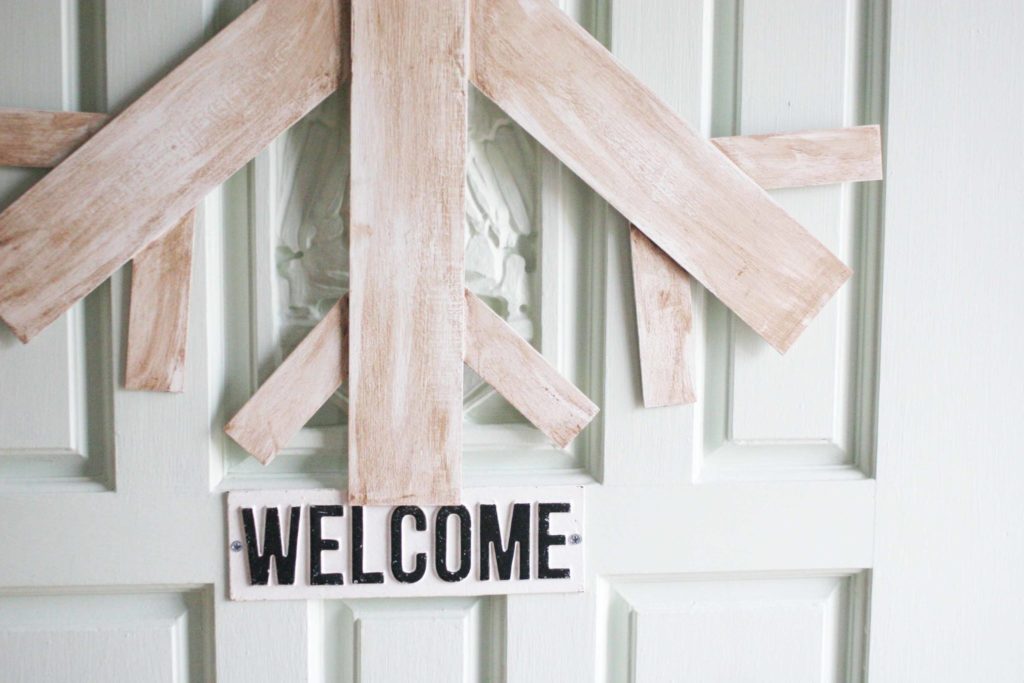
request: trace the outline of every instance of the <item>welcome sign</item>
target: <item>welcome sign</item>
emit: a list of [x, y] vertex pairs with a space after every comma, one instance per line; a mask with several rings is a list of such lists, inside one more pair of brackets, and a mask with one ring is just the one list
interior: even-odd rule
[[584, 489], [580, 486], [532, 488], [487, 488], [463, 490], [462, 505], [434, 506], [401, 505], [368, 507], [347, 505], [344, 490], [252, 491], [228, 493], [230, 597], [234, 600], [303, 599], [581, 592], [584, 586]]

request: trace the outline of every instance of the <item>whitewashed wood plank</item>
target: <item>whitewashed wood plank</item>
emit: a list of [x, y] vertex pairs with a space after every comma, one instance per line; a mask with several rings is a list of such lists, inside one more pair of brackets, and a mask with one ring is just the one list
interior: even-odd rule
[[695, 397], [692, 376], [689, 367], [687, 346], [690, 340], [693, 323], [693, 312], [690, 276], [684, 270], [634, 226], [630, 226], [630, 238], [643, 398], [645, 407], [658, 407], [694, 403]]
[[465, 362], [559, 447], [566, 448], [597, 414], [599, 409], [592, 401], [553, 368], [544, 357], [481, 300], [466, 290], [466, 323]]
[[438, 0], [428, 3], [410, 3], [399, 0], [354, 0], [352, 7], [352, 73], [350, 235], [349, 499], [355, 504], [458, 502], [461, 477], [463, 375], [461, 366], [464, 322], [463, 286], [466, 137], [467, 116], [466, 43], [467, 18], [465, 0]]
[[196, 213], [193, 209], [171, 231], [139, 252], [132, 261], [132, 268], [125, 385], [128, 389], [177, 393], [183, 391], [189, 320], [189, 305]]
[[107, 122], [108, 118], [105, 114], [74, 112], [62, 112], [26, 109], [10, 109], [0, 108], [0, 166], [51, 168], [59, 163]]
[[547, 0], [477, 0], [473, 4], [472, 77], [476, 85], [718, 297], [778, 350], [785, 351], [852, 272], [783, 210], [622, 67], [598, 43]]
[[[129, 389], [178, 393], [183, 390], [183, 375], [187, 349], [188, 314], [193, 244], [196, 217], [193, 209], [168, 233], [147, 246], [133, 259], [125, 387]], [[50, 167], [60, 162], [110, 120], [108, 115], [74, 112], [51, 112], [40, 110], [0, 110], [0, 165]]]
[[0, 317], [26, 342], [146, 245], [172, 228], [204, 195], [250, 159], [274, 137], [337, 88], [347, 34], [341, 31], [343, 4], [334, 0], [301, 0], [287, 3], [260, 1], [190, 57], [0, 215]]
[[791, 187], [806, 187], [846, 182], [881, 180], [882, 176], [882, 155], [880, 129], [877, 125], [843, 128], [810, 130], [796, 132], [714, 138], [711, 142], [746, 174], [766, 190]]
[[312, 417], [346, 379], [349, 365], [349, 295], [337, 302], [225, 427], [225, 432], [261, 463], [268, 464], [289, 441]]

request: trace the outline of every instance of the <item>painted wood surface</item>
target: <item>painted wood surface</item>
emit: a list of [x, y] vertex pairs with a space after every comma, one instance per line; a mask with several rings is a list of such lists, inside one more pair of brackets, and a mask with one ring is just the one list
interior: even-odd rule
[[[643, 399], [646, 408], [693, 403], [695, 398], [687, 348], [692, 328], [692, 295], [689, 275], [633, 226], [630, 232]], [[878, 180], [882, 178], [882, 152], [879, 126], [851, 127], [764, 135], [713, 138], [712, 143], [724, 152], [737, 167], [766, 189], [821, 185], [833, 183]]]
[[1020, 353], [1024, 330], [1024, 270], [1019, 266], [1024, 247], [1024, 128], [1020, 127], [1024, 103], [1020, 66], [1024, 61], [1024, 8], [1018, 2], [944, 3], [913, 0], [892, 5], [887, 118], [887, 167], [877, 447], [878, 515], [867, 675], [871, 681], [1024, 681], [1024, 648], [1020, 647], [1024, 594], [1020, 571], [1024, 564], [1024, 458], [1024, 354]]
[[565, 448], [599, 412], [597, 406], [569, 381], [562, 376], [527, 342], [481, 300], [467, 291], [466, 296], [466, 329], [465, 362], [559, 447]]
[[852, 272], [720, 153], [696, 133], [621, 65], [597, 42], [547, 0], [477, 0], [473, 3], [472, 78], [476, 85], [689, 272], [778, 350], [785, 351]]
[[349, 295], [337, 302], [225, 427], [225, 432], [261, 463], [268, 464], [300, 429], [341, 386], [347, 377], [349, 365]]
[[352, 503], [456, 503], [459, 497], [462, 452], [464, 220], [467, 109], [466, 50], [467, 15], [464, 0], [409, 3], [402, 0], [354, 0], [352, 8], [352, 73], [350, 238], [349, 496]]
[[[347, 294], [313, 329], [225, 427], [225, 432], [258, 460], [266, 465], [281, 451], [347, 378], [348, 313]], [[489, 383], [557, 445], [565, 448], [599, 412], [594, 404], [552, 366], [507, 323], [491, 311], [481, 299], [465, 290], [466, 346], [465, 363]]]
[[688, 273], [652, 242], [636, 226], [630, 226], [630, 239], [634, 294], [637, 316], [637, 325], [643, 402], [647, 408], [694, 403], [695, 395], [687, 348], [691, 338], [693, 323], [693, 310], [690, 278]]
[[109, 121], [107, 115], [96, 113], [45, 111], [41, 110], [0, 108], [0, 166], [51, 168], [59, 163]]
[[128, 389], [177, 393], [183, 391], [189, 320], [189, 306], [196, 213], [193, 209], [168, 233], [145, 248], [134, 257], [132, 265], [125, 385]]
[[27, 341], [147, 245], [167, 232], [204, 196], [337, 87], [348, 35], [342, 31], [344, 2], [323, 0], [300, 0], [285, 3], [262, 0], [204, 45], [0, 215], [0, 316], [22, 341]]
[[[129, 389], [177, 393], [183, 390], [187, 344], [192, 256], [196, 216], [193, 209], [169, 233], [151, 243], [133, 258], [125, 387]], [[110, 117], [104, 114], [34, 110], [0, 110], [0, 165], [49, 168], [59, 163], [109, 121]]]
[[806, 187], [846, 182], [881, 180], [882, 176], [882, 153], [880, 129], [877, 125], [781, 133], [713, 138], [712, 143], [757, 184], [766, 190], [793, 187]]

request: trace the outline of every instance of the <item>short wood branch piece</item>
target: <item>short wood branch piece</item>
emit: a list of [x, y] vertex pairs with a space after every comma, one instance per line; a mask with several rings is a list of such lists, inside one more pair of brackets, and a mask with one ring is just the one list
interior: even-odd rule
[[183, 390], [189, 319], [189, 304], [196, 211], [192, 210], [166, 235], [148, 246], [133, 259], [132, 266], [125, 385], [126, 389], [179, 393]]
[[[631, 226], [631, 246], [643, 399], [646, 408], [694, 403], [695, 399], [688, 349], [692, 325], [692, 286], [690, 276], [635, 227]], [[881, 180], [882, 176], [882, 152], [879, 126], [861, 126], [850, 128], [815, 130], [767, 135], [714, 138], [711, 142], [728, 156], [738, 168], [766, 188], [784, 188], [846, 182]]]
[[646, 407], [657, 407], [693, 403], [695, 399], [693, 382], [689, 367], [687, 346], [690, 342], [692, 325], [692, 305], [691, 282], [688, 274], [634, 226], [630, 226], [631, 256], [636, 309], [643, 402]]
[[345, 295], [325, 315], [225, 427], [225, 432], [243, 448], [263, 464], [269, 464], [273, 459], [341, 386], [347, 377], [349, 341], [349, 296]]
[[0, 108], [0, 166], [51, 168], [57, 165], [107, 123], [109, 118], [106, 114], [77, 112], [59, 112], [35, 110]]
[[638, 79], [623, 68], [609, 52], [549, 0], [472, 0], [471, 78], [480, 89], [596, 191], [779, 351], [785, 351], [850, 275], [850, 270], [709, 142], [696, 133]]
[[[268, 464], [341, 386], [347, 375], [348, 313], [346, 295], [314, 328], [224, 428], [226, 433], [263, 464]], [[467, 348], [465, 362], [559, 446], [567, 446], [597, 414], [598, 408], [577, 388], [564, 378], [507, 323], [489, 310], [483, 301], [466, 291]]]
[[154, 240], [169, 232], [209, 191], [227, 179], [283, 131], [334, 91], [348, 68], [347, 2], [340, 0], [260, 0], [188, 58], [0, 214], [0, 317], [25, 343]]

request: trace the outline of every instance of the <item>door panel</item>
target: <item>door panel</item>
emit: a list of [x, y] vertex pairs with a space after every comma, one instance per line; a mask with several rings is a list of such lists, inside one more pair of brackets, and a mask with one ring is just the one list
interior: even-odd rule
[[[466, 240], [467, 283], [603, 409], [571, 449], [558, 450], [471, 373], [465, 380], [466, 485], [587, 485], [587, 592], [572, 595], [233, 603], [227, 600], [225, 492], [238, 489], [345, 486], [346, 396], [340, 391], [272, 465], [263, 468], [223, 435], [222, 426], [347, 286], [347, 88], [342, 88], [200, 205], [185, 395], [158, 395], [121, 390], [129, 277], [122, 271], [28, 346], [0, 333], [0, 678], [16, 680], [291, 681], [862, 681], [966, 680], [1020, 680], [1024, 667], [1014, 640], [1023, 610], [1012, 570], [1022, 562], [1020, 534], [1009, 526], [1022, 467], [1014, 458], [1021, 369], [1012, 332], [1023, 325], [996, 293], [1024, 290], [1011, 256], [1020, 250], [1020, 230], [992, 230], [1022, 214], [1018, 93], [998, 108], [1004, 82], [977, 76], [1010, 69], [998, 60], [1024, 31], [1017, 5], [1001, 1], [973, 11], [923, 2], [901, 3], [890, 24], [887, 0], [559, 0], [559, 4], [703, 134], [711, 136], [881, 123], [891, 144], [889, 198], [878, 183], [778, 191], [772, 195], [857, 271], [786, 357], [775, 353], [695, 285], [695, 405], [643, 410], [626, 222], [480, 93], [472, 94]], [[247, 0], [0, 0], [0, 105], [116, 112], [244, 9]], [[9, 203], [41, 173], [0, 168], [0, 203]], [[990, 161], [1004, 180], [989, 185], [977, 179]]]

